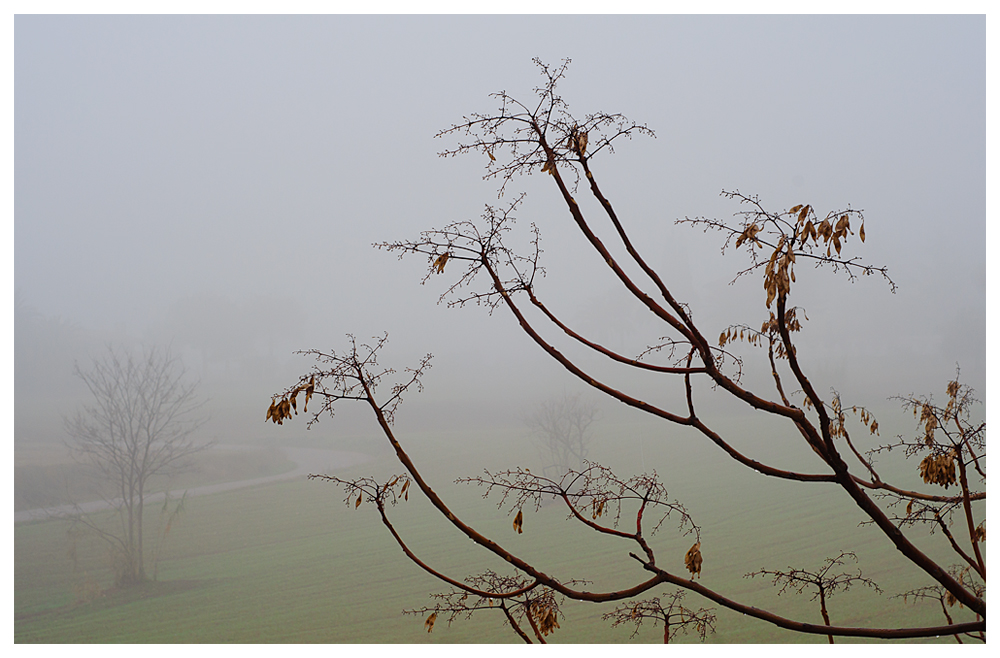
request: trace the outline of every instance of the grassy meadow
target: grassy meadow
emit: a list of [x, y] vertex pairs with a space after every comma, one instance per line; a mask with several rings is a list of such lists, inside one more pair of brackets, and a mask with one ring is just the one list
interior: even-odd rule
[[[15, 525], [15, 643], [428, 643], [519, 642], [496, 611], [424, 631], [422, 615], [404, 615], [401, 611], [431, 604], [427, 594], [448, 589], [408, 560], [386, 531], [371, 505], [345, 506], [341, 490], [328, 482], [297, 480], [187, 499], [184, 512], [162, 546], [154, 581], [137, 591], [108, 591], [112, 578], [105, 547], [95, 537], [80, 538], [71, 557], [65, 520]], [[820, 568], [824, 557], [855, 550], [862, 569], [884, 589], [881, 595], [861, 586], [835, 595], [828, 601], [832, 622], [838, 625], [914, 626], [945, 623], [931, 603], [905, 604], [889, 595], [929, 583], [872, 528], [857, 528], [861, 517], [836, 487], [775, 481], [753, 473], [725, 458], [717, 448], [683, 435], [666, 435], [655, 425], [625, 425], [602, 433], [592, 456], [622, 475], [654, 466], [672, 494], [682, 500], [701, 528], [704, 584], [733, 598], [798, 620], [823, 623], [811, 594], [778, 594], [768, 579], [745, 579], [743, 574], [757, 569]], [[524, 511], [523, 534], [514, 533], [509, 516], [473, 486], [453, 484], [455, 478], [517, 465], [512, 455], [535, 455], [525, 433], [515, 429], [443, 434], [398, 434], [428, 479], [458, 514], [504, 546], [560, 579], [587, 579], [591, 591], [626, 588], [648, 577], [628, 554], [637, 548], [628, 542], [587, 532], [555, 505]], [[430, 565], [458, 579], [490, 568], [502, 573], [506, 565], [453, 530], [415, 490], [409, 501], [391, 509], [392, 518], [412, 549]], [[647, 623], [634, 639], [628, 627], [613, 628], [600, 617], [615, 606], [565, 601], [560, 629], [547, 639], [555, 643], [661, 642], [663, 629]], [[717, 632], [707, 638], [709, 643], [786, 642], [826, 642], [825, 636], [802, 636], [717, 608]], [[694, 540], [676, 533], [676, 522], [669, 518], [651, 540], [660, 565], [682, 574], [684, 554]], [[337, 474], [343, 477], [372, 475], [385, 480], [402, 469], [385, 453], [368, 463]], [[938, 535], [924, 541], [930, 554], [944, 556]], [[713, 606], [689, 593], [683, 602], [694, 609]], [[770, 445], [762, 454], [781, 462], [781, 445]], [[748, 420], [736, 419], [733, 426], [747, 427]], [[679, 642], [697, 641], [696, 636], [681, 636]]]

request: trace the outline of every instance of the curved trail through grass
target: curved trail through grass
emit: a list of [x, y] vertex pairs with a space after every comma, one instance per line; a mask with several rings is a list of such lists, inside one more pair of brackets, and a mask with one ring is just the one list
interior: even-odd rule
[[[362, 453], [312, 448], [282, 447], [288, 458], [297, 465], [293, 470], [280, 474], [250, 479], [186, 488], [187, 496], [214, 494], [241, 488], [300, 478], [312, 473], [330, 473], [370, 461], [372, 457]], [[67, 504], [58, 506], [18, 511], [14, 514], [15, 523], [21, 522], [43, 520], [55, 517], [63, 517], [79, 513], [89, 513], [114, 508], [116, 501], [98, 500], [77, 504]], [[163, 502], [165, 493], [174, 499], [179, 499], [186, 491], [181, 489], [167, 492], [151, 493], [145, 499], [147, 504]], [[246, 449], [246, 446], [232, 445], [216, 445], [211, 449], [221, 451]]]

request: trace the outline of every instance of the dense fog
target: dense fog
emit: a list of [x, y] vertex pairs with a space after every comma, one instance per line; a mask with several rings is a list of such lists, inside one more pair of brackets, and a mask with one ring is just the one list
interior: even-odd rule
[[[282, 17], [25, 17], [17, 18], [15, 97], [15, 337], [18, 438], [50, 438], [56, 427], [36, 430], [75, 389], [69, 377], [74, 359], [84, 361], [104, 344], [172, 345], [214, 402], [212, 432], [228, 440], [231, 433], [270, 431], [257, 421], [270, 396], [306, 365], [292, 350], [342, 347], [347, 332], [364, 338], [389, 331], [394, 366], [407, 366], [428, 351], [437, 357], [424, 397], [429, 401], [515, 404], [553, 388], [578, 387], [520, 334], [511, 316], [435, 306], [446, 276], [418, 285], [427, 264], [413, 256], [400, 262], [371, 243], [417, 237], [419, 231], [478, 216], [486, 203], [497, 203], [495, 182], [481, 180], [485, 157], [436, 158], [456, 140], [433, 135], [470, 113], [495, 109], [489, 94], [503, 89], [528, 99], [541, 79], [531, 57], [556, 65], [565, 56], [574, 59], [559, 90], [573, 112], [618, 111], [656, 131], [656, 139], [638, 138], [594, 162], [605, 191], [649, 259], [712, 335], [730, 324], [764, 320], [763, 292], [755, 276], [726, 285], [747, 262], [742, 254], [719, 255], [721, 237], [673, 223], [684, 216], [729, 217], [742, 208], [718, 195], [723, 188], [757, 195], [772, 210], [810, 203], [821, 213], [849, 206], [864, 210], [868, 239], [860, 253], [866, 262], [886, 266], [900, 289], [895, 295], [877, 278], [856, 281], [803, 267], [793, 301], [807, 311], [808, 362], [822, 374], [821, 389], [836, 388], [872, 403], [894, 394], [937, 391], [960, 364], [963, 380], [982, 392], [985, 382], [985, 66], [983, 21], [974, 17]], [[637, 354], [664, 333], [586, 249], [553, 189], [537, 176], [512, 183], [529, 193], [517, 217], [540, 226], [547, 273], [538, 290], [564, 318], [594, 339]]]
[[[455, 436], [468, 428], [525, 435], [541, 402], [577, 395], [600, 410], [598, 435], [643, 417], [590, 388], [537, 348], [506, 309], [450, 308], [438, 299], [459, 276], [457, 265], [429, 276], [426, 256], [395, 257], [373, 243], [417, 238], [422, 231], [480, 217], [487, 204], [502, 207], [526, 191], [509, 243], [524, 251], [538, 225], [545, 273], [535, 291], [563, 321], [593, 341], [634, 358], [669, 330], [628, 294], [577, 230], [549, 175], [515, 176], [500, 199], [497, 179], [485, 180], [486, 152], [441, 159], [462, 137], [434, 135], [468, 115], [495, 111], [501, 89], [530, 105], [542, 79], [532, 57], [554, 66], [573, 59], [557, 89], [572, 113], [619, 112], [656, 133], [618, 142], [591, 162], [594, 173], [640, 251], [711, 339], [734, 323], [758, 327], [768, 316], [760, 271], [733, 280], [749, 263], [744, 252], [722, 248], [724, 236], [674, 221], [702, 217], [730, 220], [746, 207], [719, 195], [723, 189], [756, 196], [772, 212], [810, 203], [819, 217], [851, 207], [864, 213], [866, 241], [851, 237], [844, 254], [887, 270], [898, 290], [878, 276], [856, 278], [801, 263], [789, 302], [805, 312], [798, 353], [818, 391], [888, 414], [900, 408], [890, 397], [911, 393], [945, 398], [945, 385], [960, 367], [962, 381], [986, 397], [986, 28], [983, 16], [16, 16], [14, 23], [14, 451], [62, 444], [68, 437], [64, 422], [89, 396], [75, 372], [112, 349], [170, 348], [206, 402], [197, 440], [259, 448], [325, 447], [374, 455], [387, 450], [370, 413], [351, 407], [308, 431], [300, 417], [280, 428], [264, 419], [269, 402], [312, 366], [296, 349], [345, 349], [348, 333], [362, 340], [389, 333], [381, 363], [401, 371], [434, 353], [422, 392], [408, 394], [396, 418], [400, 434]], [[630, 394], [684, 408], [676, 381], [628, 372], [582, 349], [535, 312], [542, 334], [593, 375]], [[773, 398], [766, 352], [742, 348], [744, 384]], [[705, 385], [699, 403], [703, 417], [736, 418], [750, 411]], [[580, 205], [617, 256], [628, 257], [582, 182]]]

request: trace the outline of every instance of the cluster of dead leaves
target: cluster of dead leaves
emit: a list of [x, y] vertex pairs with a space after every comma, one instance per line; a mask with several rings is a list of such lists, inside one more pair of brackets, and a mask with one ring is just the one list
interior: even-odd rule
[[782, 235], [765, 268], [764, 287], [767, 293], [766, 305], [768, 309], [775, 297], [787, 295], [790, 289], [790, 284], [795, 281], [794, 267], [795, 255], [792, 242], [788, 240]]
[[552, 601], [547, 598], [533, 600], [528, 607], [528, 613], [536, 621], [539, 632], [545, 637], [560, 627], [558, 621], [558, 610]]
[[296, 400], [298, 393], [304, 391], [306, 396], [304, 402], [303, 413], [307, 412], [307, 405], [313, 394], [315, 389], [314, 376], [310, 381], [308, 385], [301, 385], [292, 390], [289, 395], [283, 398], [279, 402], [276, 397], [272, 401], [268, 409], [265, 421], [270, 420], [275, 423], [281, 425], [284, 419], [292, 417], [292, 410], [297, 415], [297, 405]]
[[937, 455], [927, 455], [921, 462], [919, 466], [919, 472], [925, 483], [931, 483], [940, 485], [946, 488], [956, 482], [954, 455], [952, 451], [948, 451]]
[[962, 390], [960, 383], [956, 380], [949, 382], [946, 389], [949, 400], [944, 413], [946, 418], [955, 416], [959, 411], [961, 407], [958, 397]]
[[[919, 406], [919, 416], [920, 422], [924, 424], [924, 443], [929, 446], [934, 444], [934, 439], [935, 431], [938, 426], [938, 420], [933, 406], [927, 403], [924, 403]], [[918, 415], [918, 409], [915, 405], [914, 410], [914, 416]]]
[[[766, 305], [768, 309], [776, 297], [788, 294], [791, 283], [795, 282], [794, 266], [795, 262], [795, 245], [805, 245], [811, 239], [814, 245], [819, 245], [821, 241], [826, 245], [826, 256], [830, 258], [835, 250], [838, 257], [849, 233], [853, 235], [850, 225], [850, 214], [844, 213], [838, 217], [832, 213], [816, 225], [810, 217], [813, 208], [809, 205], [796, 205], [788, 211], [793, 215], [798, 213], [793, 232], [790, 236], [782, 234], [765, 268], [764, 287], [767, 293]], [[763, 228], [754, 222], [746, 226], [736, 241], [736, 249], [745, 243], [751, 243], [759, 247], [763, 246], [757, 236]], [[863, 243], [865, 238], [863, 221], [858, 234]]]
[[[732, 343], [738, 340], [744, 341], [755, 347], [761, 346], [766, 335], [773, 341], [779, 334], [779, 325], [776, 316], [771, 311], [769, 319], [763, 322], [759, 332], [745, 326], [732, 326], [721, 333], [719, 339], [719, 348], [723, 347], [728, 343]], [[794, 307], [786, 310], [784, 317], [784, 324], [789, 332], [798, 332], [803, 327], [797, 317], [798, 308]], [[783, 342], [777, 340], [776, 356], [783, 359], [786, 355]]]
[[[830, 405], [834, 413], [830, 428], [830, 434], [834, 437], [846, 437], [847, 433], [845, 425], [846, 415], [842, 407], [840, 397], [835, 395]], [[859, 416], [860, 420], [869, 430], [871, 435], [879, 435], [879, 429], [878, 423], [874, 416], [866, 408], [855, 406], [851, 406], [851, 411], [855, 416]]]
[[[879, 435], [878, 427], [878, 423], [872, 414], [862, 407], [860, 410], [860, 419], [865, 426], [869, 428], [871, 434], [875, 435]], [[852, 412], [857, 415], [859, 411], [858, 406], [852, 407]]]
[[[839, 218], [832, 214], [828, 216], [816, 226], [808, 217], [811, 206], [807, 205], [798, 205], [790, 209], [790, 213], [799, 213], [797, 220], [795, 237], [803, 244], [810, 238], [817, 246], [822, 239], [827, 246], [826, 256], [832, 256], [831, 247], [839, 255], [841, 251], [842, 242], [846, 242], [847, 234], [854, 234], [850, 227], [850, 218], [848, 214], [841, 214]], [[861, 241], [865, 241], [864, 223], [862, 222], [858, 234]]]
[[719, 339], [719, 347], [724, 347], [727, 342], [731, 342], [747, 340], [752, 345], [757, 346], [761, 339], [761, 335], [745, 327], [730, 327], [721, 333]]
[[[406, 478], [399, 493], [399, 494], [403, 496], [404, 500], [408, 500], [408, 489], [411, 481], [407, 478]], [[389, 489], [395, 486], [399, 480], [401, 476], [396, 476], [391, 481], [386, 483], [383, 487], [383, 494]]]

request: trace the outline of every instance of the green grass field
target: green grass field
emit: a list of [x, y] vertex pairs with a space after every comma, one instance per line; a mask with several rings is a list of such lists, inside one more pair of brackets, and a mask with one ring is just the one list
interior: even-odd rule
[[[341, 490], [325, 482], [295, 481], [188, 499], [181, 519], [164, 543], [154, 582], [139, 590], [92, 595], [112, 581], [105, 547], [93, 536], [78, 543], [75, 562], [69, 557], [66, 521], [15, 525], [15, 642], [20, 643], [316, 643], [495, 643], [520, 641], [503, 623], [500, 611], [425, 632], [422, 618], [401, 611], [429, 604], [428, 594], [448, 589], [406, 559], [369, 505], [345, 507]], [[861, 587], [832, 597], [828, 607], [837, 625], [915, 626], [944, 623], [939, 611], [929, 604], [906, 605], [888, 595], [927, 583], [874, 529], [857, 527], [860, 516], [835, 487], [778, 482], [754, 474], [726, 459], [713, 447], [672, 436], [664, 437], [645, 424], [603, 436], [593, 456], [623, 473], [639, 471], [640, 460], [654, 464], [673, 495], [681, 498], [702, 529], [703, 583], [734, 598], [799, 620], [821, 623], [818, 607], [809, 595], [777, 594], [767, 580], [742, 578], [744, 573], [761, 568], [819, 567], [824, 557], [848, 550], [857, 552], [866, 575], [877, 580], [886, 593], [881, 596]], [[555, 505], [525, 512], [524, 535], [513, 532], [510, 518], [474, 488], [451, 483], [457, 477], [515, 465], [510, 454], [534, 454], [523, 435], [495, 431], [461, 435], [401, 435], [435, 487], [462, 517], [512, 551], [561, 579], [580, 578], [594, 581], [589, 590], [627, 587], [648, 577], [628, 554], [635, 545], [583, 531]], [[417, 494], [391, 511], [399, 530], [424, 561], [458, 579], [486, 569], [503, 570], [505, 564], [459, 535]], [[662, 629], [647, 624], [633, 641], [627, 628], [612, 629], [600, 616], [614, 607], [566, 601], [561, 629], [548, 638], [552, 642], [660, 642]], [[708, 642], [826, 642], [825, 636], [804, 637], [719, 609], [717, 631]], [[661, 566], [683, 573], [683, 556], [693, 539], [679, 536], [670, 520], [651, 540]], [[383, 478], [401, 470], [390, 458], [382, 457], [340, 475], [370, 475]], [[690, 593], [684, 601], [690, 607], [709, 607], [709, 603]], [[930, 553], [941, 556], [939, 535], [925, 541]], [[471, 446], [462, 455], [452, 445]]]

